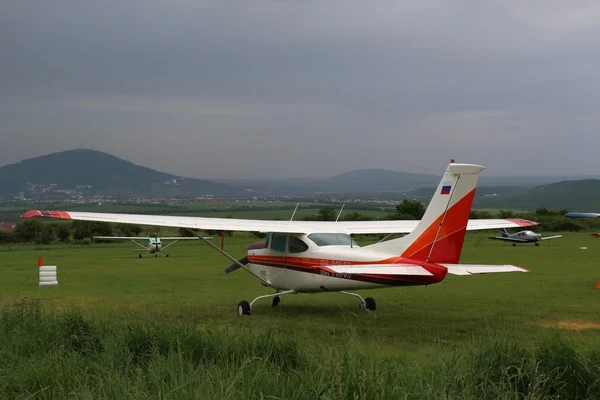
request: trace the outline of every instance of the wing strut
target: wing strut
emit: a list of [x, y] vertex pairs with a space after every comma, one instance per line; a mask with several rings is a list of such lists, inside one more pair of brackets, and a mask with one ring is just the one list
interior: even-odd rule
[[246, 266], [228, 254], [223, 250], [219, 249], [219, 247], [214, 245], [203, 237], [197, 234], [197, 233], [190, 229], [186, 228], [186, 229], [205, 243], [209, 245], [223, 255], [228, 258], [236, 264], [243, 268], [247, 271], [250, 272], [250, 271], [247, 266]]

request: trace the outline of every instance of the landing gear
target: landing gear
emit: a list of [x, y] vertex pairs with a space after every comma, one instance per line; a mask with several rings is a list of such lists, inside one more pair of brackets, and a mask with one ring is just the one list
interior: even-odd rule
[[361, 300], [360, 307], [367, 310], [371, 311], [372, 310], [376, 310], [376, 304], [375, 300], [371, 297], [369, 297], [365, 299], [363, 299], [363, 297], [358, 294], [350, 292], [342, 291], [340, 291], [340, 293], [349, 295], [357, 297]]
[[158, 256], [157, 252], [156, 254], [155, 252], [154, 257], [157, 258]]
[[364, 305], [365, 309], [370, 310], [376, 310], [376, 304], [375, 300], [371, 297], [367, 297], [364, 301]]
[[251, 315], [251, 308], [250, 304], [246, 301], [241, 301], [238, 305], [238, 314], [239, 316], [248, 315], [248, 316]]
[[256, 298], [252, 302], [248, 303], [247, 301], [241, 301], [238, 305], [238, 315], [242, 316], [243, 315], [251, 315], [252, 306], [257, 300], [267, 298], [273, 298], [272, 303], [272, 307], [278, 306], [281, 301], [280, 296], [287, 294], [294, 294], [297, 292], [293, 290], [286, 290], [288, 291], [278, 292], [271, 294], [260, 296]]
[[168, 258], [169, 256], [169, 254], [167, 254], [164, 256]]
[[274, 296], [276, 297], [273, 297], [272, 303], [272, 307], [277, 307], [281, 301], [281, 298], [278, 296]]
[[539, 246], [539, 243], [537, 242], [535, 242], [535, 246]]
[[516, 246], [516, 243], [513, 243], [512, 246]]
[[139, 256], [137, 257], [142, 258], [142, 254], [141, 253], [137, 255]]

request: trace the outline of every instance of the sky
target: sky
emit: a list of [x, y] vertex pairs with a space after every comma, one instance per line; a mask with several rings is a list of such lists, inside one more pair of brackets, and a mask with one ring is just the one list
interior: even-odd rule
[[360, 168], [381, 168], [410, 172], [444, 169], [450, 159], [484, 165], [486, 175], [597, 175], [600, 170], [600, 50], [600, 2], [593, 0], [468, 1], [464, 0], [122, 0], [4, 0], [0, 17], [0, 166], [48, 153], [82, 147], [103, 151], [144, 166], [179, 175], [198, 178], [273, 178], [329, 176]]

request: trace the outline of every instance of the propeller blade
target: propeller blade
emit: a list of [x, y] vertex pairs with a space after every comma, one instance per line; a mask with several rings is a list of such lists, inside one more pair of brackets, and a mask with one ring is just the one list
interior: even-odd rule
[[247, 256], [241, 259], [236, 263], [231, 264], [231, 265], [224, 270], [224, 273], [227, 274], [235, 271], [241, 268], [240, 264], [247, 265], [248, 263], [248, 258]]

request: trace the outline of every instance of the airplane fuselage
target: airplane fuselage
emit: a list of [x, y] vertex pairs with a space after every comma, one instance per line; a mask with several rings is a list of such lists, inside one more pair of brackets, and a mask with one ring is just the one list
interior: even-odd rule
[[149, 242], [146, 246], [147, 251], [151, 253], [157, 253], [161, 251], [162, 247], [162, 243], [160, 242]]
[[[329, 291], [339, 291], [378, 288], [386, 286], [408, 286], [433, 284], [442, 281], [446, 276], [447, 268], [441, 265], [423, 262], [400, 257], [396, 255], [375, 252], [357, 245], [333, 245], [319, 246], [303, 235], [287, 235], [302, 241], [309, 248], [299, 253], [272, 250], [264, 241], [249, 246], [247, 269], [255, 276], [267, 285], [279, 290], [292, 290], [305, 293]], [[327, 266], [345, 266], [372, 265], [374, 264], [412, 264], [425, 268], [432, 275], [418, 276], [389, 275], [376, 274], [352, 273], [351, 268], [342, 273], [333, 271]]]

